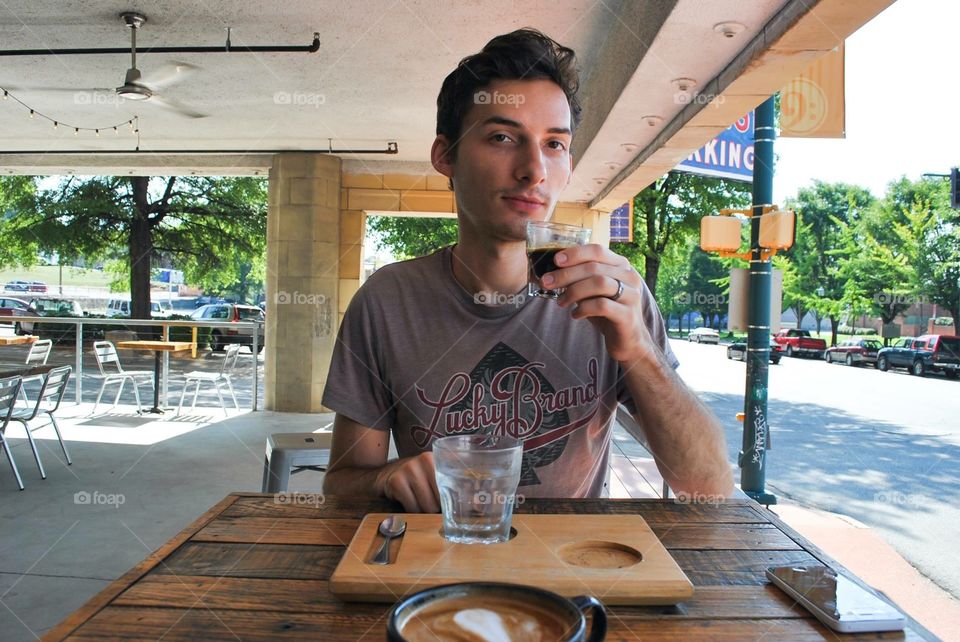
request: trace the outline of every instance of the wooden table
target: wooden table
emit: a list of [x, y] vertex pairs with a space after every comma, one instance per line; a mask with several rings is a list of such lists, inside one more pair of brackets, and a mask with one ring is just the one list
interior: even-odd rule
[[[328, 580], [365, 513], [398, 511], [392, 502], [290, 494], [287, 502], [277, 503], [272, 495], [237, 493], [229, 496], [52, 630], [45, 640], [77, 639], [252, 640], [290, 639], [337, 640], [385, 640], [386, 604], [344, 603], [329, 593]], [[608, 640], [778, 640], [937, 639], [910, 619], [905, 633], [834, 634], [765, 579], [764, 570], [771, 565], [820, 563], [843, 568], [752, 500], [731, 500], [722, 506], [676, 504], [673, 500], [528, 500], [516, 509], [523, 513], [593, 513], [642, 515], [696, 587], [693, 599], [673, 607], [608, 607]]]
[[153, 351], [155, 356], [154, 373], [154, 406], [147, 411], [161, 415], [164, 411], [159, 405], [161, 374], [161, 357], [164, 352], [176, 353], [189, 351], [193, 348], [194, 344], [190, 342], [162, 341], [149, 340], [119, 341], [115, 347], [121, 349], [148, 351]]
[[0, 346], [19, 345], [35, 343], [38, 339], [38, 336], [28, 335], [22, 335], [18, 336], [0, 336]]

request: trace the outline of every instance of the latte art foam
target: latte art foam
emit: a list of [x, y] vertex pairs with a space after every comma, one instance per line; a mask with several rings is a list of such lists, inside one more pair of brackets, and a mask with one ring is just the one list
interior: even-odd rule
[[431, 641], [458, 642], [557, 642], [570, 633], [557, 616], [535, 605], [529, 603], [485, 596], [469, 600], [462, 598], [445, 600], [429, 605], [408, 618], [402, 629], [402, 636], [411, 642]]

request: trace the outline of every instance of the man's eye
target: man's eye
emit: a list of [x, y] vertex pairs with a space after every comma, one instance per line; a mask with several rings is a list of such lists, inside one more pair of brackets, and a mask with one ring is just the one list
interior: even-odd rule
[[553, 149], [560, 150], [565, 150], [566, 146], [564, 142], [557, 140], [553, 141], [550, 141], [549, 145], [553, 146]]
[[495, 140], [498, 142], [504, 142], [510, 140], [512, 140], [508, 135], [500, 133], [496, 134], [494, 134], [491, 138], [491, 140]]

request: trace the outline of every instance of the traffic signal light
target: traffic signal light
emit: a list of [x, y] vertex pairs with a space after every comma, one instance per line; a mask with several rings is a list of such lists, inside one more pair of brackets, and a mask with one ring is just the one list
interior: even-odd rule
[[950, 170], [950, 203], [952, 208], [956, 209], [960, 209], [960, 168], [955, 167]]

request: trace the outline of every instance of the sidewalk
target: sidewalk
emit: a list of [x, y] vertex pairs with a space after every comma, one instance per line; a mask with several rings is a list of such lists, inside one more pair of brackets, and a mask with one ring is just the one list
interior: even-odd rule
[[[922, 575], [869, 527], [849, 517], [785, 502], [771, 507], [772, 511], [784, 522], [867, 583], [887, 596], [918, 622], [943, 640], [960, 640], [960, 602]], [[611, 456], [610, 497], [660, 497], [663, 480], [649, 454], [618, 425], [615, 432]], [[945, 550], [951, 545], [945, 542]]]

